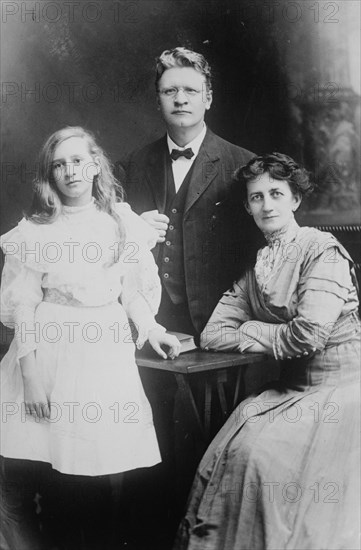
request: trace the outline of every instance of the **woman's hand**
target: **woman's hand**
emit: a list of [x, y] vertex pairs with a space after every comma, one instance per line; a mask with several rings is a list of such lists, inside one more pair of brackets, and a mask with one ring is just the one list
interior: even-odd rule
[[37, 369], [34, 350], [25, 356], [20, 358], [20, 365], [22, 374], [24, 389], [24, 393], [25, 413], [41, 419], [50, 417], [50, 404], [44, 388], [39, 376]]
[[[243, 344], [247, 347], [249, 352], [265, 353], [269, 355], [273, 355], [273, 342], [276, 336], [276, 333], [279, 326], [278, 324], [267, 323], [256, 320], [250, 320], [242, 324], [239, 330], [242, 338]], [[245, 351], [245, 347], [241, 351]]]
[[269, 354], [269, 350], [262, 344], [259, 342], [255, 340], [251, 341], [248, 341], [246, 345], [242, 347], [241, 345], [240, 349], [241, 353], [265, 353]]
[[[157, 328], [149, 331], [148, 340], [153, 349], [155, 350], [158, 355], [165, 359], [169, 358], [174, 359], [179, 355], [180, 351], [181, 345], [179, 341], [176, 336], [168, 334], [161, 329]], [[169, 348], [168, 355], [162, 348], [163, 344]]]

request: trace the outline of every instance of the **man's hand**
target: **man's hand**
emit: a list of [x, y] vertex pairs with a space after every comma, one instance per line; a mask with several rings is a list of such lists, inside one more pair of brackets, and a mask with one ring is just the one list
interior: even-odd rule
[[[156, 328], [149, 332], [148, 338], [149, 342], [152, 347], [162, 358], [167, 359], [168, 356], [171, 359], [175, 359], [179, 355], [181, 346], [179, 341], [177, 337], [173, 335], [167, 333], [160, 329]], [[167, 346], [169, 349], [167, 355], [162, 348], [161, 345]]]
[[165, 237], [169, 222], [169, 218], [165, 214], [160, 214], [158, 210], [153, 210], [151, 211], [143, 212], [140, 217], [155, 229], [157, 229], [158, 235], [157, 243], [162, 243], [165, 241]]

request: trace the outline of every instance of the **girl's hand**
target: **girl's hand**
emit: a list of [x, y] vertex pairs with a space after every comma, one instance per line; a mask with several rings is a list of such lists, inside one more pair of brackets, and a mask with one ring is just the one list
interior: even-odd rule
[[23, 380], [24, 390], [24, 394], [25, 412], [39, 419], [50, 418], [50, 404], [40, 379], [39, 378], [36, 362], [35, 352], [31, 351], [25, 356], [21, 357], [19, 361]]
[[50, 418], [50, 405], [46, 394], [44, 389], [39, 381], [35, 376], [25, 379], [23, 379], [24, 383], [24, 397], [25, 409], [25, 413], [31, 415], [39, 419]]
[[[168, 334], [159, 328], [156, 328], [150, 331], [149, 330], [148, 340], [153, 349], [155, 350], [158, 355], [159, 355], [166, 360], [168, 356], [171, 359], [175, 359], [179, 355], [180, 351], [181, 345], [179, 341], [176, 336]], [[162, 348], [161, 345], [166, 345], [169, 349], [167, 355]]]

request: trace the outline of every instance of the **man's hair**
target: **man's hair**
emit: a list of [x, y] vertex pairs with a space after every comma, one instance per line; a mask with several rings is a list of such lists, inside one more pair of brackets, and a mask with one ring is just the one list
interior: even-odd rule
[[207, 61], [203, 55], [183, 47], [178, 47], [171, 50], [165, 50], [156, 60], [156, 88], [158, 91], [158, 82], [165, 71], [175, 67], [190, 67], [194, 69], [205, 77], [207, 90], [211, 90], [212, 87], [211, 82], [211, 68]]

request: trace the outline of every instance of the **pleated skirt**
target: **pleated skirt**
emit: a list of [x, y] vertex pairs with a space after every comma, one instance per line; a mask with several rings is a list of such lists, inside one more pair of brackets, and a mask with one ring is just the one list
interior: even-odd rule
[[344, 341], [315, 354], [312, 358], [285, 362], [280, 381], [271, 385], [260, 394], [246, 399], [236, 409], [210, 445], [199, 466], [189, 499], [187, 512], [180, 526], [174, 548], [178, 550], [350, 550], [360, 548], [360, 342], [359, 321], [353, 318], [344, 329], [345, 335]]

